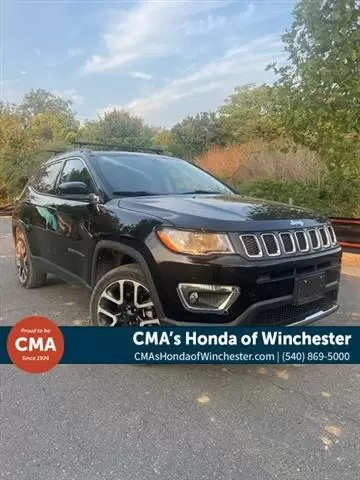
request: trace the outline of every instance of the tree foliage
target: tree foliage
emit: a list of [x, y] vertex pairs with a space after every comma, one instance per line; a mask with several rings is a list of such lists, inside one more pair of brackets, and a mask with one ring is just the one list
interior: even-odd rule
[[213, 146], [222, 144], [220, 125], [218, 115], [214, 112], [203, 112], [193, 116], [189, 116], [176, 125], [171, 129], [172, 141], [171, 149], [174, 155], [191, 160], [203, 154]]
[[9, 194], [15, 194], [22, 186], [29, 174], [31, 163], [31, 154], [36, 148], [37, 143], [28, 130], [24, 129], [20, 115], [10, 108], [8, 109], [2, 109], [0, 116], [0, 180], [4, 183]]
[[219, 108], [221, 130], [222, 138], [226, 144], [238, 144], [246, 142], [250, 139], [259, 138], [267, 141], [271, 141], [281, 135], [281, 130], [279, 120], [279, 108], [275, 88], [265, 85], [258, 87], [252, 84], [236, 87], [235, 92], [226, 99], [224, 105]]
[[[213, 147], [226, 147], [260, 141], [277, 150], [302, 145], [316, 151], [326, 168], [322, 186], [326, 185], [326, 195], [319, 192], [311, 198], [324, 202], [324, 207], [334, 199], [334, 212], [342, 197], [351, 209], [360, 190], [360, 47], [359, 0], [300, 0], [293, 12], [293, 23], [281, 38], [288, 57], [286, 64], [268, 66], [277, 74], [274, 85], [245, 85], [237, 87], [216, 112], [204, 112], [184, 118], [171, 128], [152, 128], [142, 119], [122, 110], [113, 110], [80, 126], [71, 102], [54, 93], [41, 89], [30, 90], [19, 105], [0, 103], [0, 188], [12, 196], [17, 193], [32, 170], [49, 155], [45, 150], [71, 148], [69, 143], [76, 139], [97, 142], [162, 147], [165, 153], [195, 161]], [[275, 198], [280, 189], [285, 197], [295, 184], [285, 185], [283, 190], [271, 182], [260, 186], [265, 196]], [[297, 196], [310, 196], [299, 184], [296, 188]]]
[[285, 130], [298, 142], [318, 151], [326, 161], [328, 167], [338, 178], [349, 177], [358, 174], [359, 160], [360, 106], [360, 51], [359, 2], [355, 0], [300, 0], [293, 13], [294, 21], [291, 28], [282, 37], [289, 60], [285, 66], [279, 68], [275, 65], [271, 65], [278, 77], [275, 86], [281, 94], [282, 112], [282, 120]]
[[75, 115], [72, 109], [72, 104], [71, 100], [65, 100], [60, 96], [43, 89], [32, 89], [27, 93], [25, 94], [21, 104], [19, 106], [19, 112], [25, 119], [30, 119], [39, 114], [47, 113], [60, 114], [66, 116], [70, 119], [75, 119]]
[[115, 109], [106, 113], [99, 119], [87, 122], [79, 132], [81, 139], [93, 142], [115, 144], [124, 144], [144, 146], [149, 146], [152, 142], [154, 132], [142, 119], [132, 115], [125, 111]]

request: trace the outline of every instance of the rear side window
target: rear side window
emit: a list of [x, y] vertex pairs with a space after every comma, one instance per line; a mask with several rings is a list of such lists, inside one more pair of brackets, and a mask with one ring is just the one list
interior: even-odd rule
[[42, 168], [36, 176], [34, 181], [32, 185], [35, 190], [41, 193], [50, 194], [55, 194], [55, 189], [56, 181], [58, 177], [62, 167], [62, 162], [56, 162]]
[[89, 193], [93, 193], [94, 189], [92, 179], [88, 170], [86, 166], [82, 160], [78, 159], [72, 159], [67, 161], [66, 161], [65, 165], [58, 183], [71, 182], [84, 182], [88, 187]]

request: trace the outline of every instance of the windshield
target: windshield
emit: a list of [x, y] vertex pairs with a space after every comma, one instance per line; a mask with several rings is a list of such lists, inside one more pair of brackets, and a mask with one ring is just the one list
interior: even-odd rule
[[233, 192], [220, 182], [195, 166], [183, 160], [167, 157], [152, 155], [148, 155], [122, 154], [108, 154], [96, 155], [98, 167], [110, 186], [113, 195], [156, 195], [197, 193], [226, 194], [232, 194]]

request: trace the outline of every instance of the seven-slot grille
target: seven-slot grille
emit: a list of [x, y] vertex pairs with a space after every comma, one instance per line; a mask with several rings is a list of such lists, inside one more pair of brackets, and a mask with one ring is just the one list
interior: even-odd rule
[[269, 256], [277, 256], [281, 254], [279, 243], [275, 235], [271, 233], [269, 234], [265, 234], [261, 235], [263, 242], [265, 246], [266, 252]]
[[337, 244], [336, 237], [332, 226], [325, 226], [323, 227], [284, 232], [280, 232], [257, 234], [244, 234], [239, 237], [246, 254], [250, 258], [260, 258], [264, 256], [268, 256], [273, 257], [283, 255], [310, 252], [329, 248]]

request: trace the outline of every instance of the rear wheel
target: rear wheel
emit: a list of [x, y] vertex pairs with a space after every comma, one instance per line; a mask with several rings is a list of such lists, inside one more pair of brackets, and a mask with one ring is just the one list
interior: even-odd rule
[[37, 288], [43, 285], [46, 281], [46, 274], [38, 269], [31, 258], [29, 246], [24, 233], [22, 232], [17, 232], [16, 237], [16, 242], [15, 246], [16, 252], [16, 260], [17, 274], [18, 280], [21, 286], [28, 289], [33, 288]]
[[159, 323], [152, 298], [144, 275], [140, 267], [136, 264], [131, 264], [114, 268], [103, 276], [98, 282], [95, 287], [92, 294], [90, 304], [90, 313], [91, 321], [94, 326], [106, 326], [110, 327], [127, 326], [140, 326], [159, 325]]

